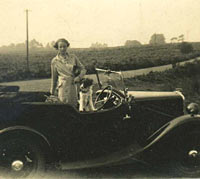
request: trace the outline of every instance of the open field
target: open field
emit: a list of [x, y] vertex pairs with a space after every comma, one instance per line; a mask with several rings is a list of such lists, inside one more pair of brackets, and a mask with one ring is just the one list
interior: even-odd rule
[[[143, 45], [140, 47], [112, 47], [100, 49], [70, 49], [71, 52], [76, 54], [80, 60], [86, 67], [88, 74], [94, 73], [91, 66], [91, 60], [96, 58], [97, 62], [97, 66], [100, 68], [106, 68], [119, 71], [119, 70], [123, 71], [140, 69], [157, 66], [173, 64], [200, 56], [200, 45], [197, 43], [193, 43], [194, 51], [188, 54], [181, 54], [177, 44], [153, 45]], [[30, 65], [30, 74], [27, 70], [26, 57], [26, 51], [14, 51], [0, 52], [0, 82], [16, 81], [19, 80], [33, 79], [50, 78], [50, 69], [51, 59], [57, 54], [56, 50], [52, 49], [47, 50], [45, 49], [30, 49], [29, 63]]]

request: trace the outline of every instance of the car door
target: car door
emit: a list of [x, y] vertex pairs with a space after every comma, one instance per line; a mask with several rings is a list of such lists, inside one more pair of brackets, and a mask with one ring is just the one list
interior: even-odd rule
[[84, 121], [83, 128], [83, 135], [81, 136], [82, 140], [82, 145], [81, 143], [82, 149], [82, 153], [84, 150], [84, 153], [89, 155], [89, 157], [95, 157], [110, 154], [114, 152], [118, 151], [129, 145], [133, 142], [134, 138], [133, 139], [134, 133], [134, 129], [131, 129], [131, 125], [133, 121], [124, 118], [126, 115], [123, 104], [122, 105], [108, 110], [104, 110], [96, 112], [93, 112], [81, 114], [81, 120]]

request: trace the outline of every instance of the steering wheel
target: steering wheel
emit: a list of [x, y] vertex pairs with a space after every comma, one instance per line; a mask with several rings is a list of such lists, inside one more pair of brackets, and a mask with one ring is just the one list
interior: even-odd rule
[[[110, 99], [112, 95], [113, 91], [113, 87], [110, 85], [109, 85], [105, 87], [98, 95], [95, 100], [94, 105], [98, 111], [99, 110], [102, 109], [105, 105]], [[98, 104], [101, 103], [99, 107], [96, 107], [97, 103]], [[106, 96], [103, 95], [106, 94]]]

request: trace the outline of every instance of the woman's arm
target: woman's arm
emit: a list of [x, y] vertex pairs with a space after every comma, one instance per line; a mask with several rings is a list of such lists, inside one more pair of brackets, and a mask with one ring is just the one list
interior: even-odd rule
[[84, 66], [79, 60], [76, 56], [75, 59], [76, 64], [80, 71], [80, 73], [77, 77], [77, 78], [82, 79], [86, 73], [86, 70]]
[[56, 69], [54, 60], [52, 60], [51, 67], [51, 86], [50, 93], [53, 95], [55, 95], [56, 85], [57, 87], [58, 74], [57, 69]]

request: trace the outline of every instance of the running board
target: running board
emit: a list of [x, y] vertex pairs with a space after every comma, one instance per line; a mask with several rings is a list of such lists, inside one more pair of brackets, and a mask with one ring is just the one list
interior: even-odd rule
[[138, 153], [143, 151], [145, 149], [138, 144], [135, 143], [133, 144], [125, 149], [124, 149], [121, 151], [113, 153], [112, 154], [97, 158], [83, 161], [79, 161], [67, 163], [68, 162], [63, 163], [61, 162], [59, 163], [59, 167], [61, 170], [72, 169], [77, 169], [90, 168], [104, 166], [110, 166], [115, 164], [116, 163], [120, 163], [128, 159], [133, 158], [134, 155]]

